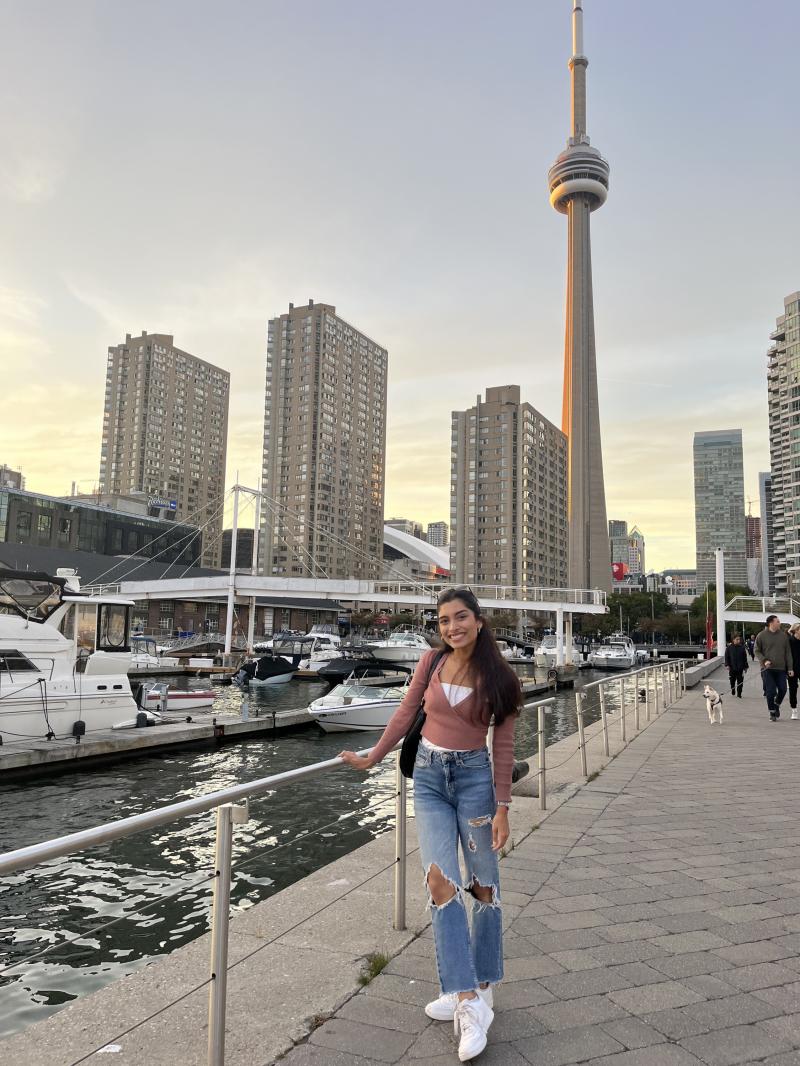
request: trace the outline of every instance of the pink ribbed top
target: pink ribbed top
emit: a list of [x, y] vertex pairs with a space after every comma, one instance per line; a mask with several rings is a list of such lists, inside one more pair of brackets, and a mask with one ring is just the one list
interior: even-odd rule
[[[426, 718], [422, 734], [432, 744], [454, 750], [475, 750], [485, 746], [488, 728], [479, 718], [477, 697], [474, 692], [455, 706], [451, 706], [440, 681], [440, 674], [446, 659], [446, 654], [438, 664], [426, 689], [426, 680], [436, 651], [432, 651], [425, 654], [418, 663], [412, 681], [402, 702], [390, 719], [380, 739], [369, 754], [372, 764], [377, 763], [404, 737], [414, 720], [424, 697]], [[498, 800], [509, 801], [513, 763], [514, 730], [516, 715], [507, 716], [502, 724], [494, 728], [493, 759], [495, 789]]]

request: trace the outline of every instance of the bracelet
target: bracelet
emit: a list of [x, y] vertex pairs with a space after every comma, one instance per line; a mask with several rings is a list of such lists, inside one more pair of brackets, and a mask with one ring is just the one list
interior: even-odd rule
[[497, 806], [501, 807], [510, 808], [511, 802], [512, 801], [497, 801]]

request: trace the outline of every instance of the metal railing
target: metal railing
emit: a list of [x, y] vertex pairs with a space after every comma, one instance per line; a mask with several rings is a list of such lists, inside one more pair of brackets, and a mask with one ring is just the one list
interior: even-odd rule
[[792, 597], [786, 596], [777, 597], [773, 596], [746, 596], [740, 595], [732, 598], [725, 606], [726, 611], [735, 611], [752, 613], [764, 617], [769, 612], [800, 616], [800, 602]]
[[[216, 810], [216, 834], [211, 921], [211, 952], [208, 1015], [208, 1066], [224, 1066], [227, 969], [231, 889], [233, 827], [249, 819], [248, 801], [278, 789], [343, 766], [342, 760], [337, 757], [238, 785], [47, 841], [0, 854], [0, 876], [27, 870], [50, 860], [73, 854], [188, 817]], [[652, 677], [657, 714], [660, 684], [664, 708], [685, 688], [685, 663], [672, 661], [590, 683], [587, 688], [600, 686], [602, 726], [605, 753], [609, 754], [608, 733], [603, 685], [621, 684], [621, 714], [622, 738], [625, 743], [625, 680], [648, 674], [645, 691], [649, 694]], [[406, 929], [407, 805], [407, 781], [400, 771], [398, 744], [395, 771], [395, 839], [393, 927], [398, 930]], [[544, 700], [527, 703], [525, 708], [537, 711], [539, 806], [546, 810], [546, 774], [545, 715], [547, 707], [555, 702], [554, 696]], [[582, 706], [584, 693], [583, 689], [576, 694], [582, 773], [586, 776], [586, 744]], [[638, 690], [634, 687], [635, 725], [638, 732]], [[364, 749], [358, 754], [366, 754], [372, 749]]]
[[[590, 682], [575, 693], [578, 740], [578, 748], [555, 766], [548, 766], [545, 743], [545, 722], [546, 706], [554, 702], [552, 698], [538, 702], [538, 785], [540, 810], [546, 810], [546, 771], [560, 768], [576, 756], [580, 756], [582, 776], [588, 780], [587, 744], [596, 739], [603, 739], [603, 755], [610, 758], [610, 745], [607, 700], [608, 688], [618, 687], [620, 706], [620, 738], [623, 748], [628, 745], [627, 730], [628, 706], [627, 691], [631, 689], [633, 697], [632, 704], [633, 724], [636, 734], [640, 732], [641, 722], [640, 711], [643, 702], [647, 722], [651, 721], [651, 706], [657, 716], [683, 695], [686, 690], [686, 660], [680, 659], [645, 666], [639, 669]], [[584, 706], [587, 690], [597, 688], [599, 695], [601, 730], [593, 737], [586, 741], [584, 714]], [[639, 687], [643, 680], [644, 688]]]
[[[479, 600], [486, 599], [558, 603], [581, 605], [605, 606], [607, 601], [606, 592], [595, 589], [575, 589], [520, 586], [482, 585], [469, 585], [473, 592]], [[454, 587], [454, 582], [425, 582], [377, 581], [373, 583], [373, 594], [385, 593], [388, 597], [409, 595], [420, 596], [429, 596], [433, 603], [440, 593]], [[367, 599], [366, 594], [360, 594], [357, 599]]]

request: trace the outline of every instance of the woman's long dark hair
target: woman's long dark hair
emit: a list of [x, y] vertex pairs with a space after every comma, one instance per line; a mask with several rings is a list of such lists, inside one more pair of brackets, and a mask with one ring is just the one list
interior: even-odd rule
[[496, 725], [500, 725], [507, 716], [519, 713], [522, 705], [521, 681], [502, 656], [487, 619], [482, 613], [477, 599], [470, 589], [463, 588], [451, 588], [440, 594], [437, 601], [437, 611], [445, 604], [459, 600], [482, 622], [470, 660], [470, 668], [478, 695], [481, 719], [487, 726], [493, 716]]

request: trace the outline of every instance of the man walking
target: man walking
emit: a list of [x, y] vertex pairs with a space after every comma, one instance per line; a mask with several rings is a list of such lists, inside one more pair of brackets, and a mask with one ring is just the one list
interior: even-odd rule
[[740, 635], [735, 634], [725, 653], [725, 662], [729, 675], [731, 694], [741, 698], [744, 680], [744, 674], [748, 669], [747, 651], [741, 640]]
[[790, 706], [792, 710], [791, 718], [796, 721], [800, 715], [798, 715], [798, 703], [797, 699], [798, 681], [800, 677], [800, 624], [795, 624], [789, 628], [788, 634], [790, 647], [792, 654], [792, 664], [794, 672], [794, 676], [789, 675], [788, 685]]
[[767, 617], [765, 628], [758, 633], [755, 643], [755, 655], [760, 664], [763, 688], [770, 716], [770, 720], [774, 722], [780, 717], [780, 705], [787, 693], [787, 676], [794, 676], [792, 654], [787, 633], [781, 627], [780, 619], [774, 614]]

